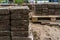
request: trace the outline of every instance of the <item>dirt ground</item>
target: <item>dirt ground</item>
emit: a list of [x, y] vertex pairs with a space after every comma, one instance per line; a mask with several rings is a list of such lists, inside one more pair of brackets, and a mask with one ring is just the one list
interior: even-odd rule
[[29, 31], [33, 31], [32, 32], [34, 36], [34, 40], [60, 40], [60, 27], [56, 26], [54, 26], [42, 25], [38, 23], [30, 23], [31, 30]]
[[[30, 30], [33, 34], [34, 38], [34, 40], [60, 40], [60, 27], [58, 26], [54, 26], [42, 25], [39, 23], [34, 23], [30, 22]], [[30, 17], [34, 15], [33, 12], [30, 12], [29, 17], [30, 15]], [[60, 23], [60, 22], [59, 21], [59, 23]]]

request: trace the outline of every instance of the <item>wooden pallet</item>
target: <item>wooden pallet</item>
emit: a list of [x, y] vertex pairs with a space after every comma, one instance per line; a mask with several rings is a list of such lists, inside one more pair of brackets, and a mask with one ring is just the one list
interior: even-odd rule
[[55, 22], [55, 21], [60, 19], [60, 16], [32, 16], [32, 20], [30, 21], [35, 22], [45, 22], [43, 21], [47, 22], [50, 21]]

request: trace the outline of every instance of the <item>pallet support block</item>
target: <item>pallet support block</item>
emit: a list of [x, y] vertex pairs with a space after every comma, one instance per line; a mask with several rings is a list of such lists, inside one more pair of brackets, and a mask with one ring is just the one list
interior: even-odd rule
[[32, 17], [32, 22], [37, 22], [38, 21], [37, 17]]
[[55, 22], [53, 21], [56, 21], [56, 19], [57, 18], [53, 17], [52, 16], [51, 21]]

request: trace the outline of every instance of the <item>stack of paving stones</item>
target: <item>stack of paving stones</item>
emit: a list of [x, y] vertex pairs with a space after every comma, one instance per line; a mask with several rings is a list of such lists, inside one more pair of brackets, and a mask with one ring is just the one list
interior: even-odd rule
[[27, 5], [31, 11], [32, 9], [33, 11], [34, 6], [33, 8], [33, 4], [29, 4]]
[[28, 12], [29, 14], [29, 8], [26, 6], [14, 6], [16, 7], [11, 7], [5, 8], [1, 7], [3, 8], [0, 8], [0, 40], [30, 40], [32, 39], [28, 38], [29, 34], [28, 31], [29, 21], [29, 17]]
[[[29, 21], [29, 17], [28, 12], [29, 14], [29, 8], [26, 6], [17, 6], [10, 9], [12, 10], [10, 10], [11, 16], [11, 32], [12, 40], [23, 40], [21, 39], [26, 40], [28, 40], [27, 36], [28, 38], [28, 31]], [[22, 38], [25, 37], [27, 38]]]
[[39, 15], [60, 15], [60, 10], [59, 12], [60, 8], [60, 4], [50, 3], [44, 3], [46, 4], [42, 3], [44, 4], [35, 4], [35, 13]]
[[0, 8], [0, 40], [10, 40], [10, 15], [8, 9], [9, 8]]
[[34, 6], [33, 8], [33, 4], [23, 4], [23, 6], [28, 6], [30, 10], [33, 10]]

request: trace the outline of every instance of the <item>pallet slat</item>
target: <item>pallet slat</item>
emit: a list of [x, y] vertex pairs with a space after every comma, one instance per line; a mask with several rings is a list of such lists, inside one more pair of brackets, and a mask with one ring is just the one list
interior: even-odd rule
[[39, 22], [40, 20], [40, 22], [44, 20], [45, 20], [48, 21], [46, 20], [51, 21], [56, 21], [58, 17], [59, 19], [60, 17], [60, 16], [32, 16], [32, 22]]

